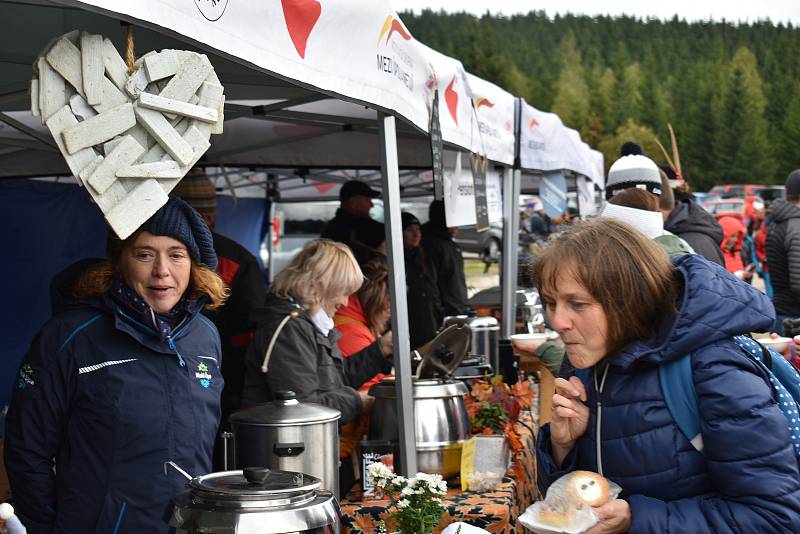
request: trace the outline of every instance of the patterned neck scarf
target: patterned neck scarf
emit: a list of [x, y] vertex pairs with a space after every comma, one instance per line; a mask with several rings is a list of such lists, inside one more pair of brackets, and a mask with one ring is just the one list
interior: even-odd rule
[[164, 314], [155, 312], [136, 292], [120, 279], [115, 279], [108, 293], [112, 301], [139, 322], [151, 326], [158, 331], [159, 337], [162, 342], [166, 340], [181, 323], [195, 312], [203, 304], [198, 300], [191, 300], [184, 295], [170, 311]]

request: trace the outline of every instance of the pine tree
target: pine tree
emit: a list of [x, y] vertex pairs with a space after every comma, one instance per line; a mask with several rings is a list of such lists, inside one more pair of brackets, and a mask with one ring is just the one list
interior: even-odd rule
[[565, 35], [562, 41], [560, 49], [561, 67], [559, 79], [556, 83], [555, 99], [551, 110], [557, 114], [567, 126], [583, 131], [588, 126], [589, 112], [589, 91], [584, 76], [584, 70], [580, 54], [577, 48], [574, 34], [570, 32]]
[[737, 183], [765, 183], [773, 180], [775, 167], [771, 147], [768, 140], [768, 125], [764, 116], [766, 104], [763, 92], [763, 85], [757, 70], [755, 56], [748, 48], [742, 47], [736, 53], [731, 62], [716, 131], [715, 153], [717, 160], [718, 178]]
[[782, 155], [777, 172], [776, 182], [781, 183], [790, 172], [795, 169], [800, 168], [800, 80], [794, 84], [794, 90], [783, 120], [781, 135]]

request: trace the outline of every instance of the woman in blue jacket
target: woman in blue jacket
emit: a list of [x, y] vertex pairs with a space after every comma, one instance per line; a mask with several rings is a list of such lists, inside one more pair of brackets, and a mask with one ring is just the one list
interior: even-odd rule
[[172, 199], [127, 240], [112, 242], [109, 260], [86, 270], [75, 287], [76, 305], [52, 318], [37, 335], [21, 365], [6, 423], [5, 459], [17, 512], [30, 533], [167, 533], [172, 497], [182, 490], [187, 480], [173, 469], [165, 470], [165, 463], [171, 461], [196, 476], [210, 471], [212, 447], [220, 416], [220, 340], [215, 326], [200, 314], [201, 308], [221, 306], [227, 291], [214, 270], [216, 262], [211, 233], [199, 215], [182, 200]]
[[[586, 384], [575, 376], [557, 379], [551, 422], [542, 428], [537, 443], [541, 489], [570, 470], [583, 469], [601, 473], [624, 488], [621, 497], [595, 509], [600, 521], [590, 533], [645, 532], [800, 532], [800, 477], [787, 423], [764, 376], [730, 338], [735, 335], [770, 329], [774, 311], [767, 297], [696, 254], [670, 260], [660, 247], [632, 228], [618, 221], [600, 218], [572, 228], [545, 250], [533, 270], [550, 321], [564, 342], [570, 365], [589, 372]], [[691, 353], [692, 376], [698, 399], [704, 448], [699, 453], [677, 427], [666, 404], [659, 380], [659, 366], [682, 357]]]

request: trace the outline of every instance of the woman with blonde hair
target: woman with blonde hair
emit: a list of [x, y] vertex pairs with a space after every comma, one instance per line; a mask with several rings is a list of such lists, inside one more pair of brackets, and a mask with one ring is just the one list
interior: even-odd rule
[[[545, 250], [534, 265], [534, 276], [549, 320], [565, 344], [567, 357], [572, 368], [557, 379], [550, 422], [542, 427], [536, 445], [541, 490], [565, 473], [577, 470], [597, 471], [622, 487], [622, 496], [594, 509], [599, 521], [588, 534], [634, 532], [797, 532], [800, 515], [800, 475], [788, 423], [770, 382], [759, 365], [739, 348], [734, 336], [770, 329], [775, 317], [769, 298], [699, 255], [687, 254], [673, 259], [657, 244], [623, 222], [600, 218], [569, 229]], [[661, 366], [688, 365], [700, 419], [698, 436], [687, 438], [673, 417], [661, 378]]]
[[242, 397], [244, 406], [273, 400], [278, 391], [293, 390], [299, 400], [318, 403], [340, 410], [342, 423], [352, 422], [370, 407], [372, 398], [365, 392], [356, 390], [360, 385], [377, 374], [389, 372], [391, 368], [392, 333], [385, 334], [362, 350], [344, 359], [337, 343], [338, 335], [334, 329], [333, 317], [337, 310], [346, 306], [350, 296], [362, 286], [364, 276], [350, 249], [346, 245], [326, 239], [317, 239], [309, 242], [285, 269], [277, 275], [263, 306], [252, 318], [259, 326], [245, 359], [245, 383]]
[[164, 513], [172, 507], [172, 498], [185, 487], [185, 478], [173, 470], [164, 471], [164, 463], [171, 460], [188, 472], [200, 475], [211, 471], [213, 443], [220, 417], [220, 395], [224, 384], [220, 373], [220, 342], [216, 327], [199, 313], [204, 307], [216, 308], [224, 302], [228, 291], [213, 270], [217, 262], [210, 231], [198, 213], [181, 200], [173, 198], [128, 239], [112, 241], [108, 260], [87, 268], [77, 284], [71, 308], [55, 315], [39, 332], [21, 365], [6, 422], [5, 461], [19, 517], [31, 532], [169, 532]]

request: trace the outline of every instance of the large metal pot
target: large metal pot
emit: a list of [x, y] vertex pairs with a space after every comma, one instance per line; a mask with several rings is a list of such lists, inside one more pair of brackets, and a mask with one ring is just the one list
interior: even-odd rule
[[255, 406], [232, 414], [230, 418], [235, 450], [235, 467], [263, 466], [278, 470], [306, 473], [321, 479], [323, 488], [330, 491], [339, 499], [339, 447], [338, 424], [341, 414], [338, 410], [312, 403], [299, 403], [293, 391], [277, 392], [275, 401]]
[[180, 534], [243, 534], [324, 533], [337, 532], [340, 512], [336, 499], [329, 491], [319, 490], [320, 480], [315, 477], [294, 472], [278, 471], [265, 468], [248, 468], [244, 470], [217, 472], [191, 479], [187, 485], [189, 490], [176, 497], [170, 524]]
[[[468, 391], [464, 383], [460, 381], [433, 379], [415, 379], [413, 385], [415, 432], [418, 470], [427, 473], [437, 473], [448, 479], [460, 473], [461, 450], [463, 442], [469, 438], [470, 425], [465, 405], [464, 398]], [[370, 414], [369, 440], [388, 440], [397, 442], [399, 423], [397, 419], [395, 384], [393, 378], [387, 378], [372, 387], [369, 393], [376, 398]]]

